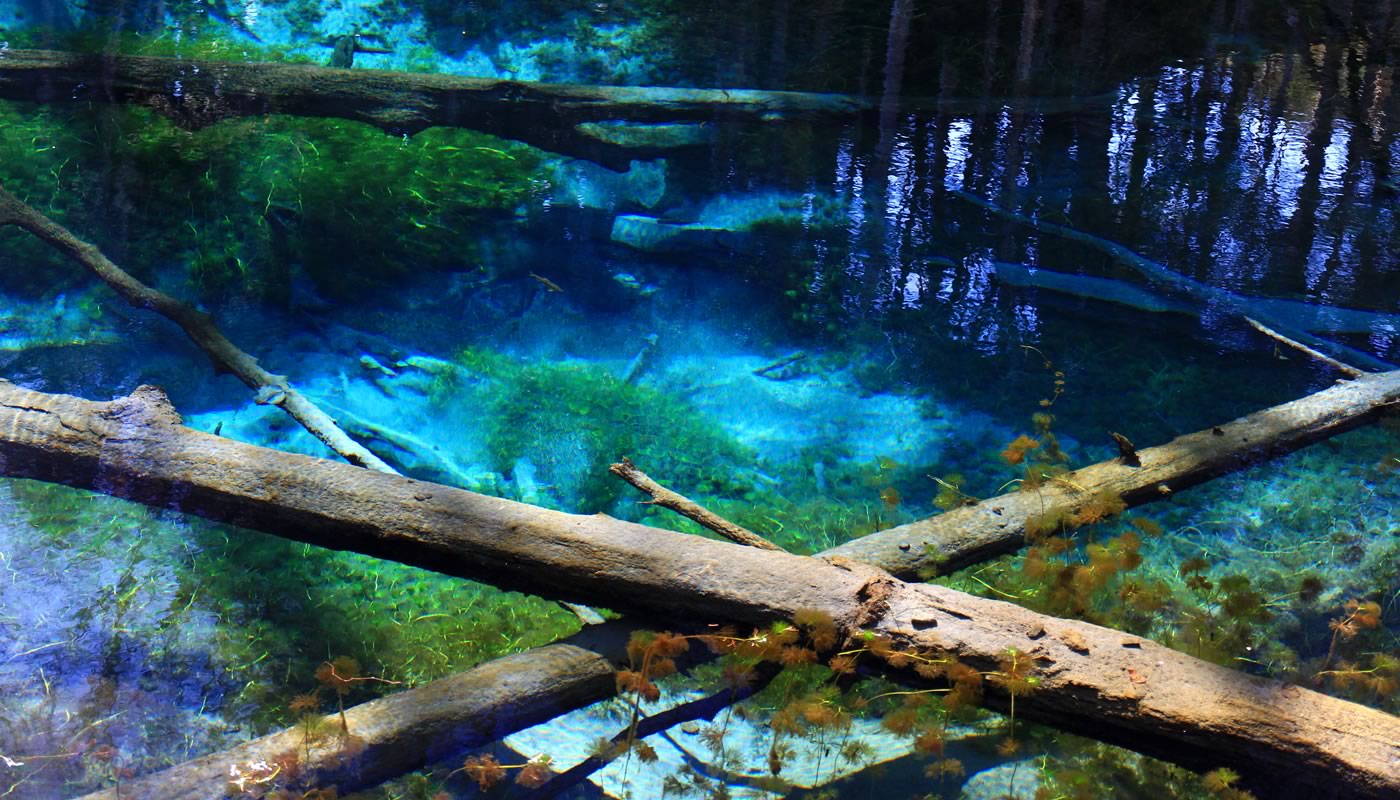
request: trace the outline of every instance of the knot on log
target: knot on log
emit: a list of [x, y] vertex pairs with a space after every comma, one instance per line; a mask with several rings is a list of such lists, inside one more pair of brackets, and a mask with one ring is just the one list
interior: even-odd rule
[[850, 634], [854, 635], [859, 631], [873, 626], [883, 619], [889, 611], [891, 597], [902, 583], [884, 570], [841, 556], [817, 557], [836, 567], [863, 577], [864, 581], [856, 593], [857, 608], [851, 618]]
[[111, 401], [101, 413], [102, 418], [128, 425], [155, 426], [174, 426], [182, 424], [183, 420], [170, 401], [164, 390], [157, 386], [149, 385], [140, 385], [129, 396]]

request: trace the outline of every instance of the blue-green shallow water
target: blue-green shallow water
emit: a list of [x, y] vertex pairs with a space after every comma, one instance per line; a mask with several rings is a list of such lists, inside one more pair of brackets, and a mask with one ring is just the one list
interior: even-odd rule
[[[999, 455], [1045, 409], [1072, 466], [1114, 455], [1109, 428], [1151, 445], [1329, 385], [1336, 374], [1252, 331], [1246, 313], [1370, 369], [1400, 360], [1395, 209], [1395, 15], [1386, 3], [1149, 2], [1125, 11], [1094, 0], [961, 3], [448, 3], [89, 3], [24, 0], [0, 4], [0, 47], [93, 48], [171, 56], [329, 63], [336, 38], [361, 33], [353, 66], [562, 82], [850, 92], [874, 99], [880, 111], [854, 119], [716, 129], [713, 144], [617, 173], [468, 131], [431, 130], [406, 138], [335, 120], [231, 119], [189, 134], [145, 109], [0, 103], [0, 182], [146, 280], [208, 308], [231, 338], [306, 391], [406, 473], [537, 504], [679, 527], [605, 472], [623, 454], [659, 479], [793, 550], [811, 551], [936, 512], [937, 478], [988, 497], [1022, 474]], [[70, 797], [294, 723], [292, 697], [313, 690], [323, 660], [350, 655], [367, 674], [412, 685], [554, 639], [577, 624], [551, 603], [61, 489], [13, 482], [0, 503], [0, 793], [26, 798]], [[948, 579], [956, 586], [1126, 628], [1238, 668], [1301, 682], [1342, 661], [1377, 676], [1396, 649], [1397, 537], [1391, 516], [1397, 443], [1378, 427], [1205, 486], [1143, 511], [1166, 530], [1142, 545], [1144, 563], [1069, 608], [1007, 558]], [[106, 289], [17, 231], [0, 232], [0, 375], [35, 388], [102, 398], [158, 383], [194, 427], [260, 444], [326, 456], [318, 443], [209, 364], [170, 324], [119, 304]], [[988, 716], [974, 737], [948, 746], [980, 792], [998, 763], [1045, 757], [1032, 772], [1059, 793], [1088, 785], [1104, 796], [1204, 796], [1189, 776], [1017, 722], [1024, 749], [1012, 757], [995, 754], [1006, 721]], [[835, 797], [958, 795], [963, 777], [926, 778], [927, 757], [909, 757], [834, 785]], [[368, 797], [470, 796], [456, 762]], [[1348, 599], [1380, 603], [1382, 621], [1327, 656]], [[1394, 711], [1385, 687], [1324, 681], [1324, 688]], [[984, 203], [1080, 232], [1071, 238], [988, 211]], [[1209, 562], [1207, 588], [1178, 567], [1196, 556]]]

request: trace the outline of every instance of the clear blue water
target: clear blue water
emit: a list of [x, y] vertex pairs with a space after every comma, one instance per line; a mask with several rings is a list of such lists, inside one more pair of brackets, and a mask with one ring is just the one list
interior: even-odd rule
[[[550, 507], [679, 526], [605, 472], [623, 454], [665, 483], [802, 553], [938, 512], [939, 478], [978, 498], [996, 494], [1019, 474], [998, 455], [1045, 407], [1074, 466], [1114, 456], [1109, 427], [1147, 446], [1327, 387], [1338, 373], [1254, 331], [1246, 315], [1368, 371], [1400, 363], [1400, 272], [1397, 268], [1396, 15], [1386, 3], [1149, 2], [1128, 10], [1098, 2], [724, 4], [134, 2], [0, 1], [0, 52], [43, 47], [241, 61], [331, 63], [336, 44], [358, 30], [352, 70], [388, 69], [559, 83], [844, 92], [869, 100], [868, 114], [706, 127], [710, 142], [617, 171], [489, 136], [439, 129], [399, 137], [341, 120], [233, 119], [187, 133], [144, 107], [4, 101], [0, 182], [146, 280], [209, 310], [232, 339], [307, 392], [377, 453], [410, 475]], [[0, 490], [0, 763], [0, 797], [75, 797], [295, 722], [288, 705], [323, 660], [348, 654], [372, 674], [414, 685], [569, 633], [577, 623], [549, 602], [59, 488], [9, 481]], [[1394, 434], [1378, 426], [1198, 489], [1146, 512], [1168, 531], [1144, 549], [1143, 579], [1166, 581], [1177, 598], [1159, 613], [1130, 618], [1103, 605], [1085, 614], [1264, 675], [1305, 681], [1329, 649], [1328, 623], [1353, 599], [1379, 602], [1384, 616], [1347, 657], [1397, 652], [1400, 545], [1392, 519]], [[160, 384], [191, 426], [257, 444], [328, 457], [322, 445], [209, 362], [165, 320], [129, 308], [73, 265], [11, 229], [0, 234], [0, 376], [33, 388], [105, 399]], [[1215, 608], [1185, 587], [1176, 564], [1202, 554], [1219, 576], [1247, 575], [1272, 612], [1216, 654], [1189, 637], [1193, 616]], [[1062, 769], [1088, 768], [1113, 796], [1136, 796], [1156, 768], [1132, 762], [1139, 781], [1110, 782], [1107, 752], [1042, 731], [1027, 754], [996, 756], [991, 717], [956, 747], [972, 791], [1007, 774], [996, 765], [1043, 754]], [[958, 792], [963, 778], [924, 783], [922, 759], [905, 758], [837, 785], [836, 797]], [[366, 797], [471, 796], [451, 764]], [[949, 579], [960, 588], [1000, 595], [1022, 591], [1015, 557]], [[1350, 697], [1395, 711], [1395, 697], [1351, 689]], [[1153, 790], [1185, 797], [1204, 791], [1184, 778]], [[617, 731], [595, 714], [578, 724], [594, 736]], [[1320, 595], [1303, 601], [1301, 580], [1321, 578]]]

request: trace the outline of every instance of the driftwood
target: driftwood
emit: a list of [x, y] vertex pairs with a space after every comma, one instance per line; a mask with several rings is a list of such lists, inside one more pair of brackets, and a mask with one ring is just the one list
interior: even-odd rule
[[725, 519], [678, 493], [661, 486], [634, 465], [629, 459], [624, 457], [620, 463], [611, 464], [608, 470], [652, 498], [649, 502], [666, 508], [690, 519], [702, 526], [735, 543], [767, 550], [781, 551], [782, 548], [759, 535]]
[[232, 343], [218, 328], [210, 315], [142, 283], [108, 259], [97, 247], [81, 240], [62, 226], [35, 210], [4, 188], [0, 186], [0, 226], [15, 225], [35, 236], [74, 260], [106, 283], [133, 307], [155, 311], [180, 326], [193, 342], [210, 357], [217, 369], [231, 373], [256, 393], [257, 403], [277, 405], [333, 451], [353, 464], [388, 473], [396, 472], [383, 461], [343, 432], [333, 419], [289, 383], [285, 376], [275, 375], [262, 368], [255, 359]]
[[[937, 586], [902, 583], [881, 571], [838, 556], [825, 560], [745, 547], [641, 526], [600, 515], [572, 515], [336, 463], [242, 444], [185, 428], [160, 390], [144, 386], [126, 398], [99, 403], [0, 384], [0, 469], [6, 474], [74, 485], [329, 547], [347, 549], [547, 596], [665, 617], [763, 624], [808, 610], [826, 611], [846, 636], [871, 630], [907, 647], [948, 652], [977, 669], [994, 673], [1011, 648], [1032, 658], [1039, 687], [1016, 701], [1018, 715], [1204, 770], [1228, 764], [1269, 797], [1390, 797], [1400, 793], [1400, 719], [1376, 710], [1209, 664], [1137, 637], [1080, 622], [1063, 620]], [[991, 686], [983, 702], [1003, 708], [1009, 698]], [[1397, 378], [1361, 379], [1345, 389]]]
[[879, 567], [898, 577], [912, 578], [924, 573], [945, 574], [1024, 546], [1026, 519], [1054, 506], [1072, 506], [1102, 490], [1118, 495], [1130, 507], [1170, 497], [1173, 493], [1372, 422], [1400, 404], [1400, 370], [1351, 380], [1292, 402], [1256, 412], [1226, 424], [1176, 438], [1163, 445], [1137, 450], [1141, 467], [1126, 466], [1119, 457], [1082, 468], [1033, 490], [1015, 491], [933, 517], [882, 531], [845, 543], [827, 552]]

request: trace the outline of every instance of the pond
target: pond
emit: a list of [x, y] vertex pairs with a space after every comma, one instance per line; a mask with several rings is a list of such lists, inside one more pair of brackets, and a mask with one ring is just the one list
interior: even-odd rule
[[[1097, 0], [634, 2], [455, 0], [0, 0], [0, 186], [147, 285], [204, 311], [235, 346], [290, 384], [386, 466], [407, 476], [542, 507], [714, 537], [609, 472], [624, 456], [656, 481], [783, 549], [807, 555], [1008, 493], [1077, 489], [1071, 470], [1110, 460], [1400, 364], [1400, 101], [1394, 90], [1400, 8], [1348, 0], [1187, 0], [1118, 4]], [[0, 797], [357, 797], [376, 798], [539, 797], [1245, 797], [1231, 760], [1181, 767], [1035, 722], [962, 703], [955, 669], [933, 695], [819, 646], [821, 621], [803, 623], [802, 655], [747, 700], [612, 752], [609, 765], [569, 789], [528, 789], [665, 706], [759, 679], [751, 651], [659, 681], [660, 701], [640, 685], [535, 729], [503, 719], [488, 743], [424, 742], [421, 770], [332, 787], [280, 765], [205, 783], [202, 795], [164, 794], [139, 778], [292, 727], [306, 751], [348, 732], [341, 710], [549, 644], [587, 627], [588, 610], [454, 576], [296, 541], [58, 483], [0, 478]], [[1394, 516], [1400, 441], [1385, 419], [1285, 455], [1250, 447], [1210, 482], [1147, 502], [1094, 493], [1095, 512], [1028, 523], [1024, 542], [912, 578], [1149, 638], [1205, 661], [1400, 713], [1400, 538]], [[0, 377], [28, 389], [105, 401], [158, 385], [190, 428], [248, 444], [332, 460], [339, 457], [282, 409], [285, 387], [250, 388], [148, 304], [128, 302], [83, 264], [18, 225], [0, 227]], [[1014, 652], [976, 677], [996, 689], [1025, 676]], [[699, 631], [731, 620], [659, 616], [641, 629]], [[487, 79], [445, 102], [434, 75]], [[29, 466], [0, 459], [5, 475], [35, 475]]]

